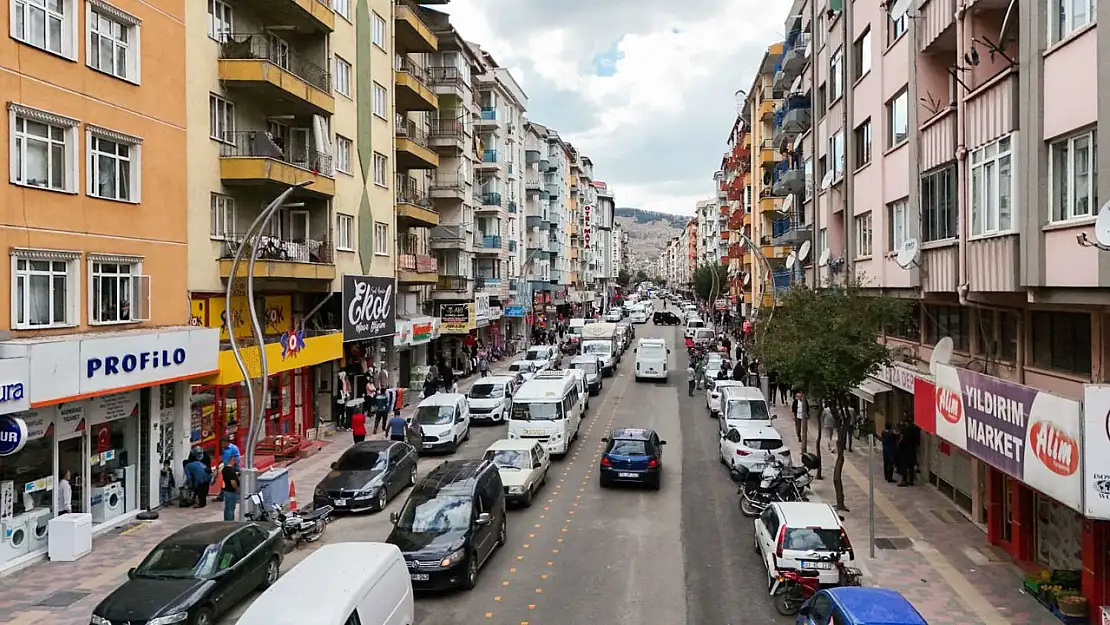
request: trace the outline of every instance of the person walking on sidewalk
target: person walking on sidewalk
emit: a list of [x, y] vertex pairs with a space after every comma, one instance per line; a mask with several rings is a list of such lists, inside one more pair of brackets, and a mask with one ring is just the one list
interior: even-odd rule
[[911, 420], [902, 424], [902, 432], [898, 444], [899, 470], [901, 477], [900, 487], [914, 486], [917, 463], [917, 454], [920, 441], [920, 430]]
[[351, 428], [353, 443], [359, 443], [364, 441], [366, 437], [366, 415], [362, 410], [358, 410], [351, 418]]
[[883, 473], [885, 481], [889, 483], [895, 482], [893, 477], [896, 459], [897, 451], [898, 434], [894, 431], [890, 422], [886, 421], [881, 435], [881, 439], [883, 458]]
[[378, 388], [373, 398], [374, 422], [373, 434], [377, 434], [380, 429], [384, 433], [390, 411], [390, 407], [389, 396], [385, 388]]
[[388, 431], [389, 439], [393, 441], [406, 442], [406, 432], [408, 421], [397, 412], [388, 422]]
[[803, 392], [798, 391], [792, 404], [791, 409], [795, 419], [795, 424], [796, 434], [799, 442], [802, 441], [803, 428], [806, 427], [806, 423], [809, 410], [809, 404]]
[[239, 498], [239, 456], [232, 456], [229, 463], [225, 463], [221, 473], [223, 484], [222, 492], [224, 505], [223, 521], [235, 521], [236, 508]]
[[[224, 440], [224, 445], [223, 450], [221, 453], [221, 461], [220, 470], [229, 464], [232, 458], [241, 458], [241, 453], [239, 449], [230, 438]], [[214, 500], [219, 501], [223, 501], [223, 491], [221, 491]]]
[[834, 416], [830, 406], [827, 402], [823, 402], [824, 404], [821, 417], [824, 434], [828, 442], [828, 452], [835, 455], [836, 447], [836, 424]]
[[488, 354], [484, 349], [478, 353], [478, 369], [482, 378], [489, 376], [489, 361]]
[[696, 368], [690, 363], [687, 368], [688, 395], [692, 397], [699, 377], [699, 374]]

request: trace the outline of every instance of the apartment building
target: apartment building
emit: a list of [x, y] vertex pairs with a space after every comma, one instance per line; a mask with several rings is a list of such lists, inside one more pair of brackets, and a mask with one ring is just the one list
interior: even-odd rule
[[590, 216], [592, 238], [588, 247], [590, 251], [589, 266], [593, 269], [594, 289], [601, 293], [605, 309], [613, 298], [619, 268], [613, 262], [613, 232], [615, 212], [615, 194], [604, 181], [595, 181], [591, 184], [596, 188], [596, 205]]
[[[163, 458], [183, 458], [189, 443], [188, 381], [214, 374], [218, 366], [218, 330], [190, 327], [188, 309], [181, 298], [187, 287], [188, 191], [185, 169], [189, 121], [186, 104], [186, 3], [172, 0], [92, 2], [65, 0], [54, 3], [11, 2], [0, 5], [0, 17], [10, 34], [0, 42], [0, 92], [4, 99], [3, 135], [8, 149], [0, 156], [9, 172], [9, 184], [0, 189], [4, 241], [12, 264], [2, 284], [10, 316], [0, 341], [0, 361], [4, 390], [0, 411], [6, 443], [0, 466], [0, 500], [5, 501], [0, 570], [11, 570], [44, 557], [50, 540], [47, 521], [65, 511], [91, 514], [93, 535], [100, 534], [158, 503], [159, 472]], [[71, 502], [60, 507], [54, 486], [65, 476], [73, 485]]]
[[[598, 205], [598, 189], [595, 185], [594, 163], [588, 155], [580, 155], [578, 159], [578, 171], [576, 184], [578, 211], [568, 228], [572, 247], [579, 250], [579, 256], [576, 264], [582, 291], [582, 301], [593, 306], [593, 310], [600, 311], [607, 309], [605, 294], [598, 288], [595, 269], [589, 263], [590, 246], [596, 236], [596, 232], [592, 224], [594, 212]], [[587, 231], [590, 235], [587, 243]]]
[[612, 262], [616, 273], [619, 275], [621, 271], [632, 272], [630, 257], [629, 241], [628, 233], [623, 230], [623, 227], [618, 224], [613, 229]]
[[[727, 232], [723, 233], [726, 239], [722, 241], [723, 226], [727, 225], [727, 217], [719, 207], [719, 201], [715, 199], [697, 201], [695, 208], [695, 214], [698, 224], [698, 265], [715, 265], [721, 262], [721, 250], [723, 243], [727, 243]], [[726, 217], [726, 223], [721, 223], [721, 217]]]

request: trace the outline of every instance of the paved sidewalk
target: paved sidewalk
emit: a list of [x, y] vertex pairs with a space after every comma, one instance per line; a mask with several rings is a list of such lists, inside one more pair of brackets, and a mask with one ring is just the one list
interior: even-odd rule
[[[1023, 574], [1006, 553], [988, 544], [985, 532], [969, 520], [955, 505], [926, 483], [904, 488], [883, 481], [880, 450], [876, 448], [875, 519], [876, 557], [871, 560], [868, 548], [869, 518], [867, 449], [865, 444], [855, 440], [855, 451], [847, 452], [843, 475], [846, 505], [851, 512], [841, 512], [855, 548], [856, 565], [864, 571], [864, 584], [887, 587], [898, 591], [913, 603], [931, 625], [1048, 625], [1060, 622], [1031, 597], [1021, 591]], [[818, 499], [835, 501], [832, 477], [835, 456], [828, 452], [827, 442], [822, 441], [823, 480], [813, 482]], [[788, 408], [778, 407], [772, 410], [779, 417], [773, 424], [793, 450], [801, 449]], [[817, 420], [811, 420], [809, 435], [811, 452], [817, 435]]]
[[[161, 540], [181, 528], [196, 522], [222, 520], [222, 503], [210, 503], [206, 508], [179, 508], [173, 505], [159, 509], [160, 519], [153, 521], [136, 521], [111, 530], [94, 538], [92, 553], [77, 561], [69, 563], [44, 561], [10, 574], [0, 581], [0, 623], [7, 625], [86, 625], [93, 609], [100, 600], [126, 580], [127, 571], [138, 563]], [[330, 469], [330, 465], [351, 443], [349, 432], [336, 432], [320, 441], [324, 446], [314, 455], [289, 465], [291, 478], [295, 484], [300, 505], [310, 503], [313, 488]], [[491, 366], [491, 374], [504, 373], [513, 360], [506, 358]], [[474, 375], [459, 381], [460, 392], [466, 392], [478, 376]], [[411, 416], [419, 402], [414, 400], [401, 414]], [[384, 438], [381, 434], [368, 439]]]

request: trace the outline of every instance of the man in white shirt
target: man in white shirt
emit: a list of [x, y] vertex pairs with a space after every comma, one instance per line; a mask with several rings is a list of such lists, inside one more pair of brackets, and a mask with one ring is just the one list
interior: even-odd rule
[[806, 420], [809, 410], [809, 404], [803, 392], [800, 391], [796, 393], [794, 401], [791, 408], [795, 418], [796, 435], [800, 443], [802, 440], [803, 428], [806, 428]]
[[57, 512], [58, 516], [72, 512], [72, 489], [70, 481], [72, 477], [71, 471], [65, 470], [62, 477], [57, 484]]

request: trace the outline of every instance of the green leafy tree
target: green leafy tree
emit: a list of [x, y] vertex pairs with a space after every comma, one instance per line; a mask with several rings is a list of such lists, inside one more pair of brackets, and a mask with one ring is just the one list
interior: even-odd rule
[[629, 272], [622, 268], [619, 272], [616, 280], [619, 285], [626, 287], [630, 285], [631, 276]]
[[[695, 293], [700, 300], [709, 301], [727, 292], [728, 278], [728, 265], [718, 263], [714, 265], [704, 264], [697, 267], [695, 271], [693, 280]], [[716, 271], [716, 279], [714, 279], [714, 271]]]
[[[762, 316], [757, 320], [753, 353], [766, 371], [774, 371], [779, 379], [805, 391], [811, 402], [811, 409], [817, 406], [816, 397], [825, 400], [833, 415], [836, 435], [833, 480], [837, 510], [846, 511], [842, 477], [846, 442], [852, 433], [851, 392], [881, 365], [890, 364], [892, 355], [888, 347], [878, 341], [883, 328], [897, 324], [909, 314], [909, 302], [894, 298], [873, 296], [862, 290], [863, 284], [858, 282], [814, 290], [799, 284], [778, 298], [773, 314]], [[803, 431], [802, 448], [806, 452], [807, 426]], [[818, 437], [815, 451], [820, 459], [822, 444]]]
[[634, 279], [636, 284], [649, 280], [649, 277], [642, 269], [637, 271]]

